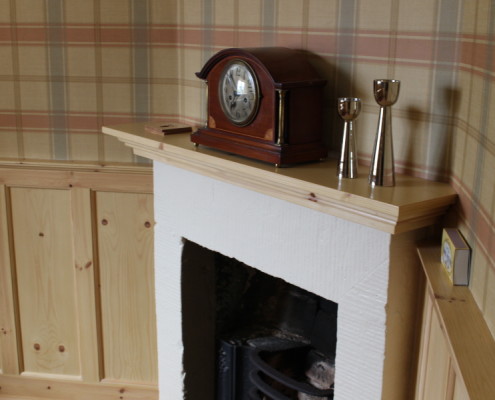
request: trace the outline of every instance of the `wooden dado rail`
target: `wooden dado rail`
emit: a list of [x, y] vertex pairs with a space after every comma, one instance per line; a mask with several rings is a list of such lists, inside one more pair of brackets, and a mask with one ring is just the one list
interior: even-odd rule
[[441, 266], [439, 246], [425, 246], [418, 249], [427, 280], [423, 318], [419, 368], [416, 390], [416, 400], [495, 400], [495, 342], [468, 288], [461, 286], [452, 286]]
[[144, 399], [158, 399], [153, 260], [153, 218], [152, 172], [150, 167], [129, 167], [43, 163], [28, 165], [3, 163], [0, 169], [0, 399], [73, 399], [77, 400]]

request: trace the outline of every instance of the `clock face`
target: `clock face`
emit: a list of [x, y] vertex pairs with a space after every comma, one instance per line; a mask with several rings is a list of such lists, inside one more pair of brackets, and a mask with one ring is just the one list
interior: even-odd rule
[[260, 96], [257, 78], [250, 66], [241, 60], [236, 59], [228, 63], [220, 75], [219, 84], [219, 100], [223, 111], [228, 120], [234, 124], [240, 126], [246, 126], [253, 120], [257, 113], [260, 100]]

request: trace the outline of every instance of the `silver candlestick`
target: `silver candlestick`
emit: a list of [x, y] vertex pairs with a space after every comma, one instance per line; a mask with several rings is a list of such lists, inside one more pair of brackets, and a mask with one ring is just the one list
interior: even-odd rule
[[374, 96], [376, 101], [380, 106], [380, 111], [377, 131], [371, 163], [369, 175], [369, 183], [373, 186], [395, 186], [395, 180], [391, 116], [391, 106], [397, 101], [400, 88], [400, 80], [378, 79], [374, 81]]
[[344, 121], [344, 125], [341, 150], [340, 158], [337, 168], [337, 176], [340, 178], [357, 178], [358, 174], [357, 169], [358, 160], [355, 134], [353, 126], [353, 122], [359, 115], [361, 108], [361, 100], [358, 98], [352, 98], [347, 97], [343, 98], [338, 98], [338, 102], [337, 106], [339, 115]]

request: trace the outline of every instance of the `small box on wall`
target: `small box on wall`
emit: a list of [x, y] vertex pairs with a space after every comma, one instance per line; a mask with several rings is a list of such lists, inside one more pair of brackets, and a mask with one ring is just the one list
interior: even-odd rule
[[451, 282], [455, 285], [469, 285], [470, 269], [470, 249], [468, 245], [459, 230], [454, 228], [446, 228], [443, 230], [441, 251], [441, 262]]

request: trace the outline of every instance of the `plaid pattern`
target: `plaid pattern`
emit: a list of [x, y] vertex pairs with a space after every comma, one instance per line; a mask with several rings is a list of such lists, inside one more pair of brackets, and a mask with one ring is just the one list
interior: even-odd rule
[[3, 0], [0, 7], [0, 158], [53, 159], [138, 162], [127, 149], [99, 133], [100, 126], [153, 118], [165, 118], [197, 125], [206, 119], [204, 86], [194, 75], [213, 54], [223, 48], [278, 45], [307, 50], [313, 54], [313, 61], [327, 81], [325, 133], [327, 142], [334, 151], [338, 149], [341, 124], [335, 112], [336, 97], [357, 96], [363, 99], [363, 111], [357, 122], [358, 144], [362, 163], [369, 162], [375, 134], [378, 110], [372, 96], [372, 80], [376, 78], [395, 78], [403, 81], [399, 101], [393, 108], [394, 146], [398, 171], [431, 179], [450, 181], [460, 195], [460, 203], [450, 223], [460, 227], [473, 248], [473, 271], [471, 288], [491, 328], [495, 334], [495, 114], [495, 0], [375, 0], [371, 1], [343, 0], [95, 0], [89, 1], [37, 0]]

